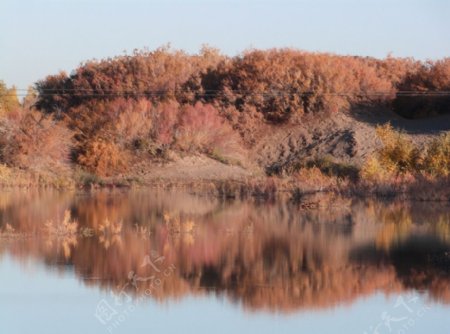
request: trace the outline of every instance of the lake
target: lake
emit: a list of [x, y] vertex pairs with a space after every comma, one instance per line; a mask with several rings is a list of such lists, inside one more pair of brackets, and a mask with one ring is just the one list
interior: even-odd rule
[[341, 198], [332, 195], [314, 196], [301, 203], [286, 201], [229, 200], [190, 194], [186, 192], [148, 190], [104, 191], [86, 192], [28, 191], [1, 191], [0, 201], [0, 333], [182, 333], [414, 333], [450, 333], [450, 203], [412, 203]]

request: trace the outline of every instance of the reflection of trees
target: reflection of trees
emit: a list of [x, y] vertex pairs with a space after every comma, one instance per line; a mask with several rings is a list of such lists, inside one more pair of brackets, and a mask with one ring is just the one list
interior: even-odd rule
[[[449, 258], [445, 255], [449, 250], [448, 238], [449, 218], [445, 208], [440, 212], [436, 207], [429, 210], [397, 203], [387, 204], [360, 201], [342, 206], [308, 211], [287, 203], [255, 204], [247, 202], [235, 202], [225, 203], [210, 199], [177, 194], [138, 192], [113, 194], [103, 193], [79, 196], [70, 199], [53, 197], [51, 202], [45, 196], [43, 202], [51, 206], [52, 218], [43, 213], [36, 216], [57, 221], [68, 206], [79, 225], [79, 232], [75, 235], [38, 237], [45, 221], [28, 221], [29, 209], [35, 214], [39, 203], [3, 199], [4, 207], [0, 209], [0, 217], [6, 217], [15, 230], [27, 235], [37, 233], [36, 237], [11, 242], [2, 248], [17, 257], [33, 256], [51, 265], [62, 263], [73, 265], [76, 274], [88, 284], [118, 291], [127, 286], [127, 293], [139, 295], [153, 287], [152, 298], [180, 297], [189, 293], [197, 294], [214, 292], [243, 303], [247, 308], [285, 311], [303, 308], [327, 307], [352, 301], [356, 298], [381, 290], [387, 293], [409, 289], [425, 289], [433, 298], [443, 301], [450, 301]], [[163, 259], [153, 266], [143, 266], [144, 257], [155, 253]], [[174, 266], [176, 270], [170, 275], [162, 275], [168, 266]], [[160, 277], [160, 284], [154, 289], [155, 280]], [[140, 278], [130, 285], [130, 277]], [[329, 203], [346, 203], [328, 199]]]
[[412, 224], [412, 218], [407, 206], [398, 202], [397, 204], [391, 205], [382, 210], [378, 220], [382, 227], [376, 236], [376, 241], [377, 247], [387, 249], [393, 244], [400, 242], [408, 235]]
[[[442, 241], [438, 236], [431, 234], [420, 234], [418, 235], [410, 235], [402, 242], [394, 245], [387, 250], [383, 249], [381, 250], [369, 245], [359, 249], [353, 249], [351, 257], [359, 263], [371, 263], [375, 266], [380, 266], [388, 264], [394, 267], [396, 274], [396, 280], [401, 283], [401, 287], [428, 291], [434, 299], [450, 302], [450, 259], [449, 244]], [[370, 256], [361, 257], [361, 254], [370, 254]]]

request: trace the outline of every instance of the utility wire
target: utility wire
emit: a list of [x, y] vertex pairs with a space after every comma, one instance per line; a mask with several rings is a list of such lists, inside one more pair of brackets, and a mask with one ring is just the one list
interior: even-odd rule
[[[220, 90], [206, 90], [203, 92], [198, 92], [186, 90], [164, 90], [144, 91], [140, 92], [134, 91], [103, 90], [97, 89], [42, 89], [38, 96], [63, 96], [86, 97], [120, 97], [127, 96], [134, 97], [138, 96], [147, 97], [153, 97], [164, 96], [170, 94], [175, 94], [190, 93], [197, 96], [206, 97], [225, 96], [229, 93], [252, 96], [340, 96], [344, 97], [353, 96], [406, 96], [450, 96], [450, 91], [396, 91], [350, 92], [327, 92], [307, 91], [298, 93], [287, 90], [272, 90], [262, 91], [240, 90], [230, 90], [226, 91]], [[9, 92], [4, 94], [0, 94], [1, 97], [8, 96], [13, 96], [24, 97], [28, 95], [27, 93], [13, 93]], [[16, 91], [27, 91], [24, 89], [16, 89]]]

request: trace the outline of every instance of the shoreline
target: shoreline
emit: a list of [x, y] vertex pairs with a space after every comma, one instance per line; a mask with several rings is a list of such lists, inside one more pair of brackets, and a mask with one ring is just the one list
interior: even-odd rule
[[217, 197], [229, 200], [247, 199], [251, 198], [264, 201], [281, 200], [300, 202], [306, 198], [317, 195], [332, 195], [346, 198], [399, 200], [404, 201], [433, 202], [450, 203], [450, 178], [440, 178], [435, 180], [419, 179], [398, 181], [394, 183], [384, 182], [370, 184], [364, 181], [340, 180], [334, 177], [327, 177], [328, 186], [315, 185], [310, 182], [300, 182], [291, 176], [283, 177], [265, 176], [234, 179], [228, 178], [193, 178], [189, 177], [169, 178], [160, 177], [156, 178], [140, 179], [131, 175], [107, 178], [97, 178], [92, 182], [81, 182], [75, 178], [52, 179], [38, 175], [31, 174], [21, 171], [20, 175], [12, 175], [8, 183], [0, 177], [0, 189], [12, 191], [33, 190], [78, 191], [127, 190], [139, 189], [143, 190], [186, 191], [193, 194]]

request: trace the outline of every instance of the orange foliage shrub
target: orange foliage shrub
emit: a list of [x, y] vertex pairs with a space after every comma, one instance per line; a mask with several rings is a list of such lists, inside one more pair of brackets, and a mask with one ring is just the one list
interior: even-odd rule
[[73, 108], [64, 115], [67, 125], [76, 132], [76, 138], [81, 142], [99, 135], [109, 140], [115, 141], [124, 146], [129, 146], [137, 138], [149, 136], [153, 125], [152, 115], [153, 109], [152, 103], [145, 99], [136, 100], [132, 99], [117, 98], [111, 101], [92, 101], [83, 105]]
[[389, 56], [382, 60], [371, 59], [371, 61], [377, 69], [382, 77], [391, 82], [394, 87], [398, 88], [400, 84], [404, 81], [407, 76], [411, 75], [419, 70], [422, 63], [412, 58], [395, 58], [389, 55]]
[[7, 117], [0, 120], [0, 160], [8, 164], [22, 168], [27, 168], [38, 172], [47, 171], [59, 171], [67, 168], [70, 161], [70, 154], [72, 146], [72, 133], [61, 123], [54, 120], [53, 118], [31, 110], [17, 110], [14, 112], [9, 113]]
[[398, 93], [394, 103], [394, 109], [401, 115], [410, 118], [416, 118], [433, 116], [450, 112], [450, 96], [446, 92], [450, 91], [450, 58], [443, 58], [445, 59], [434, 61], [430, 61], [420, 64], [416, 71], [408, 73], [399, 85], [400, 91], [413, 92], [420, 92], [412, 95], [410, 94]]
[[129, 157], [126, 151], [122, 150], [118, 145], [112, 142], [108, 142], [101, 138], [96, 138], [89, 141], [83, 148], [82, 152], [78, 155], [77, 162], [81, 165], [85, 167], [91, 172], [99, 176], [110, 176], [126, 171], [129, 165]]
[[[137, 52], [132, 56], [126, 56], [100, 61], [90, 61], [79, 67], [73, 75], [69, 76], [62, 74], [51, 76], [38, 83], [39, 98], [38, 107], [49, 111], [64, 110], [93, 100], [112, 100], [118, 97], [135, 98], [144, 97], [154, 102], [176, 99], [181, 103], [193, 104], [197, 101], [212, 101], [220, 103], [224, 107], [236, 107], [240, 112], [251, 106], [263, 114], [268, 120], [283, 121], [306, 112], [325, 110], [338, 110], [348, 107], [350, 103], [369, 102], [382, 99], [382, 96], [366, 95], [375, 92], [391, 92], [393, 88], [392, 82], [374, 59], [338, 56], [329, 54], [309, 53], [288, 49], [261, 51], [253, 50], [233, 58], [223, 57], [217, 50], [205, 48], [199, 55], [188, 55], [183, 52], [161, 48], [153, 52]], [[58, 95], [44, 94], [50, 90]]]
[[[48, 112], [68, 111], [72, 108], [95, 101], [111, 101], [121, 97], [127, 99], [146, 99], [154, 103], [175, 100], [181, 104], [210, 103], [219, 105], [223, 108], [234, 108], [242, 112], [253, 110], [263, 114], [266, 119], [275, 122], [282, 122], [292, 119], [296, 120], [304, 113], [342, 110], [361, 104], [380, 104], [391, 103], [397, 90], [432, 91], [449, 90], [449, 58], [433, 62], [419, 62], [409, 58], [398, 58], [388, 57], [382, 60], [366, 57], [341, 56], [323, 53], [313, 53], [289, 49], [251, 50], [232, 58], [223, 56], [216, 49], [204, 48], [198, 55], [190, 55], [181, 51], [174, 51], [167, 48], [160, 48], [152, 52], [146, 51], [99, 61], [88, 61], [69, 76], [63, 73], [48, 77], [37, 84], [39, 95], [37, 107]], [[403, 115], [415, 115], [445, 112], [444, 106], [448, 104], [448, 97], [403, 96], [398, 94], [395, 101], [396, 110]]]
[[[83, 64], [72, 74], [68, 76], [64, 73], [54, 76], [49, 76], [37, 84], [37, 88], [40, 95], [37, 105], [39, 109], [53, 112], [81, 105], [93, 100], [113, 100], [119, 97], [138, 99], [144, 97], [153, 102], [164, 101], [175, 98], [178, 94], [180, 99], [189, 100], [192, 93], [196, 91], [200, 81], [201, 73], [216, 65], [223, 58], [216, 49], [204, 47], [198, 55], [189, 55], [182, 51], [174, 51], [165, 46], [151, 52], [146, 50], [142, 51], [135, 51], [132, 55], [120, 56], [99, 61], [95, 60], [89, 61]], [[57, 94], [46, 94], [49, 91]]]
[[298, 116], [306, 112], [315, 112], [323, 110], [336, 111], [347, 107], [352, 103], [363, 103], [383, 100], [387, 97], [373, 94], [375, 92], [392, 93], [393, 89], [391, 82], [381, 75], [374, 63], [362, 58], [310, 53], [287, 49], [274, 49], [266, 51], [253, 50], [231, 60], [220, 64], [215, 71], [211, 71], [206, 74], [203, 81], [203, 89], [206, 95], [204, 99], [217, 101], [226, 107], [231, 105], [242, 111], [250, 106], [263, 113], [267, 119], [278, 122], [287, 120], [293, 116]]
[[[64, 116], [69, 127], [75, 131], [76, 146], [75, 155], [77, 162], [99, 176], [108, 176], [125, 171], [128, 167], [130, 154], [129, 150], [135, 148], [137, 141], [142, 141], [150, 138], [153, 125], [152, 113], [153, 107], [150, 101], [143, 99], [138, 100], [120, 98], [110, 101], [92, 101], [86, 104], [73, 108]], [[103, 154], [102, 150], [108, 153]]]
[[255, 107], [251, 106], [247, 106], [242, 112], [238, 110], [233, 106], [222, 108], [221, 113], [228, 121], [232, 127], [242, 138], [243, 142], [246, 146], [251, 147], [257, 142], [258, 135], [266, 128], [261, 126], [265, 123], [263, 114], [257, 111]]
[[137, 140], [144, 138], [149, 138], [153, 127], [152, 111], [153, 109], [151, 102], [145, 99], [140, 99], [137, 101], [127, 102], [123, 103], [123, 107], [113, 121], [112, 132], [119, 144], [130, 147]]

